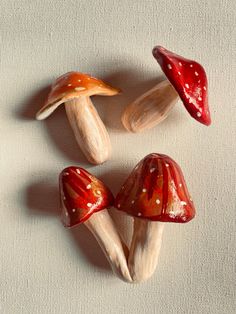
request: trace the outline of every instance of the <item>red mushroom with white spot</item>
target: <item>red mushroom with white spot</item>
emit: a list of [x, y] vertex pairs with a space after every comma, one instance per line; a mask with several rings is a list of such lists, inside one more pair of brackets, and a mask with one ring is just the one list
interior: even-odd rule
[[156, 267], [161, 246], [162, 236], [165, 222], [184, 223], [188, 222], [195, 217], [195, 209], [187, 188], [181, 169], [175, 161], [169, 157], [165, 155], [153, 153], [147, 156], [138, 163], [125, 182], [115, 200], [115, 207], [119, 210], [123, 211], [134, 217], [134, 227], [132, 240], [128, 262], [129, 269], [133, 282], [141, 282], [151, 277]]
[[45, 105], [39, 111], [36, 116], [37, 121], [45, 119], [52, 114], [54, 110], [62, 104], [65, 104], [66, 113], [71, 126], [74, 132], [75, 137], [82, 151], [89, 161], [94, 164], [100, 164], [109, 159], [111, 152], [111, 145], [108, 133], [104, 125], [91, 101], [90, 97], [94, 95], [112, 96], [118, 94], [120, 91], [106, 84], [102, 81], [92, 77], [90, 75], [77, 72], [69, 72], [58, 78], [51, 87], [51, 91]]
[[113, 205], [114, 198], [111, 192], [104, 184], [104, 183], [82, 168], [71, 166], [62, 171], [59, 178], [60, 194], [61, 205], [62, 213], [61, 212], [62, 221], [65, 227], [75, 227], [82, 223], [91, 231], [97, 240], [106, 256], [113, 270], [119, 277], [125, 281], [130, 282], [131, 278], [128, 270], [126, 254], [128, 253], [128, 249], [122, 241], [108, 212], [106, 209]]
[[195, 61], [190, 60], [176, 54], [160, 46], [156, 46], [153, 50], [153, 55], [161, 67], [168, 80], [163, 81], [131, 103], [126, 108], [122, 116], [122, 122], [124, 126], [128, 131], [139, 132], [153, 127], [165, 119], [170, 111], [180, 98], [190, 115], [199, 122], [207, 126], [211, 124], [211, 119], [208, 104], [208, 85], [206, 73], [203, 67]]

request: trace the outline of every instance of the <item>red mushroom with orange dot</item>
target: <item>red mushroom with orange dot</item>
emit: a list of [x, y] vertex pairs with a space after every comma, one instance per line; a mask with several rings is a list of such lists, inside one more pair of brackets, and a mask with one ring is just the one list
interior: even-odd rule
[[134, 282], [141, 282], [151, 277], [156, 267], [161, 246], [162, 236], [165, 222], [182, 223], [186, 223], [193, 219], [195, 215], [195, 209], [187, 188], [181, 169], [175, 161], [166, 155], [152, 153], [141, 160], [128, 177], [117, 196], [115, 200], [115, 207], [119, 210], [123, 211], [134, 218], [134, 228], [128, 263], [130, 274]]

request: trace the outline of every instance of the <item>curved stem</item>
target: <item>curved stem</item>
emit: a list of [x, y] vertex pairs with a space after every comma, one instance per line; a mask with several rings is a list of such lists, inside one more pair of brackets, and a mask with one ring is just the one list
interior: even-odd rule
[[125, 253], [128, 255], [128, 250], [126, 246], [122, 241], [110, 216], [106, 209], [95, 213], [84, 223], [93, 234], [97, 240], [108, 260], [112, 268], [113, 272], [117, 274], [120, 278], [127, 282], [132, 282], [129, 271], [127, 263], [127, 259]]
[[132, 240], [128, 262], [128, 265], [133, 282], [139, 282], [144, 281], [151, 277], [154, 272], [155, 271], [161, 246], [164, 223], [145, 220], [144, 219], [134, 218], [134, 228]]
[[106, 161], [110, 157], [111, 151], [111, 145], [108, 133], [104, 125], [92, 103], [88, 96], [80, 96], [80, 97], [70, 100], [65, 103], [65, 107], [68, 119], [73, 130], [75, 135], [76, 140], [84, 154], [91, 163], [96, 164], [100, 164]]
[[177, 93], [168, 80], [163, 81], [128, 105], [125, 110], [122, 116], [122, 122], [124, 126], [128, 131], [135, 132], [140, 132], [153, 127], [162, 121], [166, 118], [170, 111], [176, 103], [178, 101], [179, 97]]

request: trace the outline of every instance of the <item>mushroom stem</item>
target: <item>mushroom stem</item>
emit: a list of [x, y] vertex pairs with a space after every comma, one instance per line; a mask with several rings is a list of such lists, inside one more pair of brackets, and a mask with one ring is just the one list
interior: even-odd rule
[[151, 221], [138, 218], [134, 218], [134, 228], [132, 240], [128, 262], [129, 271], [132, 278], [133, 282], [141, 282], [146, 280], [151, 277], [154, 272], [156, 267], [161, 246], [162, 236], [164, 227], [164, 223], [155, 221]]
[[108, 133], [104, 125], [92, 103], [89, 96], [81, 96], [65, 102], [65, 107], [68, 119], [73, 130], [75, 135], [76, 140], [84, 154], [91, 163], [96, 164], [100, 164], [106, 161], [110, 157], [111, 151], [111, 145]]
[[135, 132], [140, 132], [151, 128], [159, 123], [166, 118], [169, 112], [177, 102], [179, 98], [178, 94], [167, 79], [158, 84], [153, 88], [145, 93], [127, 106], [122, 116], [122, 122], [124, 126], [128, 131]]
[[113, 221], [110, 216], [106, 209], [95, 213], [84, 223], [93, 234], [97, 240], [108, 260], [114, 273], [118, 275], [122, 279], [127, 282], [131, 282], [132, 280], [128, 268], [126, 255], [128, 255], [128, 249], [122, 240], [117, 231]]

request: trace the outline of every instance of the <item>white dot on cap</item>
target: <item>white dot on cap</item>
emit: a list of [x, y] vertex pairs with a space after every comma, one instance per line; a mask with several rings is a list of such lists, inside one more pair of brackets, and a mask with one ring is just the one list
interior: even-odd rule
[[181, 75], [181, 73], [182, 72], [178, 71], [178, 75]]
[[172, 68], [171, 64], [167, 64], [168, 69], [172, 69]]
[[65, 214], [68, 218], [69, 215], [68, 212], [65, 212]]
[[191, 63], [190, 65], [191, 69], [193, 66]]
[[66, 200], [66, 198], [67, 197], [63, 196], [63, 200]]
[[179, 187], [182, 187], [182, 183], [179, 183]]
[[185, 86], [187, 88], [189, 88], [189, 84], [186, 83]]
[[68, 87], [72, 86], [72, 84], [67, 84]]
[[86, 189], [91, 189], [91, 184], [88, 184], [86, 187]]
[[97, 194], [101, 195], [101, 190], [100, 192], [98, 189]]
[[169, 164], [168, 163], [164, 164], [167, 166], [165, 167], [169, 167]]
[[186, 205], [188, 204], [184, 201], [179, 202], [182, 204], [180, 205]]
[[63, 174], [64, 176], [68, 176], [70, 174], [68, 172], [64, 172]]
[[158, 198], [156, 201], [157, 204], [160, 204], [160, 200]]
[[76, 80], [79, 82], [81, 82], [81, 79]]
[[93, 205], [91, 203], [87, 203], [87, 207], [91, 208], [90, 207]]
[[147, 192], [147, 190], [148, 189], [144, 188], [143, 187], [142, 192], [146, 193], [144, 192]]
[[116, 206], [119, 208], [122, 206], [119, 204]]
[[203, 99], [199, 96], [198, 99], [200, 101]]
[[133, 199], [131, 203], [134, 204], [135, 202]]
[[76, 208], [75, 210], [73, 207], [72, 212], [76, 212]]
[[182, 64], [183, 63], [179, 62], [179, 65], [182, 66]]
[[79, 175], [81, 173], [79, 169], [76, 169], [76, 171]]
[[198, 76], [199, 74], [199, 73], [195, 71], [195, 75]]
[[83, 87], [75, 87], [74, 90], [77, 91], [82, 91], [86, 89]]
[[150, 173], [152, 173], [157, 169], [155, 168], [151, 168], [150, 171]]
[[200, 117], [201, 117], [201, 113], [199, 112], [197, 112], [197, 116]]
[[203, 89], [206, 90], [206, 86], [204, 86]]
[[142, 214], [140, 212], [136, 215], [141, 216]]

